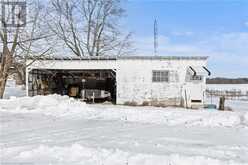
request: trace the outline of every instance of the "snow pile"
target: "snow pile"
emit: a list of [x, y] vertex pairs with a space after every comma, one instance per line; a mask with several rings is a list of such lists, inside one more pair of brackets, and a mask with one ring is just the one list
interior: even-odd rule
[[113, 165], [111, 164], [120, 165], [150, 165], [154, 164], [159, 165], [199, 165], [197, 164], [204, 165], [242, 165], [242, 162], [236, 162], [232, 160], [223, 160], [205, 157], [203, 156], [189, 156], [177, 154], [161, 155], [157, 155], [138, 153], [125, 152], [117, 149], [113, 149], [91, 148], [85, 147], [78, 144], [74, 144], [70, 146], [56, 147], [58, 146], [52, 147], [41, 145], [37, 148], [21, 152], [11, 160], [17, 162], [37, 162], [34, 164], [47, 164], [52, 163], [56, 164], [91, 165]]
[[189, 110], [181, 108], [176, 108], [170, 107], [166, 108], [144, 107], [129, 107], [125, 106], [103, 105], [87, 105], [83, 102], [78, 101], [68, 97], [68, 96], [51, 95], [49, 96], [37, 96], [33, 97], [13, 98], [9, 100], [0, 100], [0, 109], [12, 112], [36, 113], [40, 113], [57, 117], [78, 118], [90, 119], [113, 120], [120, 120], [125, 121], [145, 123], [164, 124], [172, 126], [179, 125], [194, 126], [223, 127], [221, 126], [230, 127], [245, 125], [248, 120], [247, 114], [235, 112], [222, 112], [218, 111], [198, 110]]
[[8, 100], [0, 100], [0, 106], [2, 109], [11, 110], [9, 111], [15, 110], [22, 111], [37, 110], [35, 111], [43, 110], [47, 110], [54, 111], [59, 109], [64, 110], [68, 109], [69, 108], [73, 108], [73, 106], [78, 105], [82, 106], [86, 104], [84, 102], [80, 102], [68, 97], [69, 96], [51, 95], [47, 95], [49, 96], [45, 96], [25, 97], [19, 97], [21, 98], [12, 97]]

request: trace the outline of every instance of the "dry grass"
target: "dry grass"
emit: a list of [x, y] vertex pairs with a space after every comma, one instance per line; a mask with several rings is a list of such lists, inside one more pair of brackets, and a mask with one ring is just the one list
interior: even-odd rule
[[127, 101], [123, 103], [125, 104], [123, 105], [132, 106], [138, 106], [138, 103], [134, 101]]

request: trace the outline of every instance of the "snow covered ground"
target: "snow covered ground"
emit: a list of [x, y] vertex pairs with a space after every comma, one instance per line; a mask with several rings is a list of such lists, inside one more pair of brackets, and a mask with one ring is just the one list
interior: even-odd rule
[[[248, 165], [248, 102], [236, 100], [227, 100], [227, 105], [233, 109], [233, 112], [222, 112], [214, 110], [188, 110], [181, 108], [129, 107], [125, 106], [103, 105], [99, 104], [95, 105], [89, 105], [79, 101], [63, 96], [54, 95], [50, 96], [38, 96], [31, 98], [25, 97], [25, 92], [22, 87], [15, 85], [13, 81], [9, 81], [6, 89], [5, 96], [9, 100], [0, 100], [0, 165], [13, 164], [31, 165], [35, 164], [80, 165], [161, 165]], [[213, 99], [214, 103], [218, 103], [218, 99]], [[247, 88], [242, 86], [242, 90]], [[21, 97], [16, 98], [12, 96]]]
[[162, 164], [169, 165], [244, 165], [248, 164], [248, 111], [243, 111], [225, 112], [206, 110], [189, 110], [177, 108], [134, 107], [107, 105], [88, 105], [82, 102], [71, 99], [65, 96], [51, 95], [53, 96], [38, 96], [31, 98], [27, 97], [17, 98], [12, 98], [8, 100], [0, 100], [0, 117], [1, 127], [0, 142], [1, 152], [0, 159], [2, 164], [20, 163], [25, 164], [39, 164], [94, 165], [158, 165]]

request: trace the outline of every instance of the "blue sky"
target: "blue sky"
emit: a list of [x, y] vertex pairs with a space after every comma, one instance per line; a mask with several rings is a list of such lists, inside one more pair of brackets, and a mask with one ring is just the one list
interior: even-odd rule
[[209, 67], [213, 73], [213, 77], [221, 76], [224, 77], [248, 77], [248, 0], [128, 0], [124, 5], [127, 15], [124, 19], [123, 25], [127, 31], [130, 31], [134, 34], [132, 39], [138, 55], [153, 55], [153, 25], [155, 17], [158, 21], [158, 38], [159, 42], [158, 55], [174, 55], [178, 56], [185, 55], [209, 56]]

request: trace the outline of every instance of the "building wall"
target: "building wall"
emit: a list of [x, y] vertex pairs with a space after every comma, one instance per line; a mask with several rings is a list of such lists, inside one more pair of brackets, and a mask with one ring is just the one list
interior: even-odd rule
[[[135, 102], [139, 104], [146, 102], [165, 102], [173, 104], [174, 101], [180, 102], [182, 98], [185, 100], [183, 104], [186, 106], [186, 97], [188, 106], [191, 106], [190, 101], [192, 98], [197, 99], [204, 100], [203, 93], [205, 90], [205, 78], [202, 82], [194, 83], [190, 82], [186, 82], [186, 71], [189, 66], [206, 66], [206, 60], [142, 60], [138, 60], [123, 60], [119, 61], [118, 65], [117, 74], [117, 104], [123, 104], [127, 102]], [[152, 70], [167, 70], [171, 73], [169, 82], [152, 82]]]
[[[139, 104], [146, 102], [165, 102], [171, 100], [179, 100], [179, 101], [183, 98], [185, 106], [191, 106], [190, 101], [192, 99], [197, 99], [204, 100], [205, 80], [199, 83], [186, 82], [186, 73], [189, 66], [197, 67], [206, 66], [206, 60], [197, 60], [193, 59], [181, 60], [170, 59], [165, 60], [153, 59], [119, 59], [117, 60], [68, 60], [64, 61], [57, 60], [37, 61], [27, 68], [27, 72], [31, 69], [90, 69], [111, 69], [116, 70], [117, 92], [117, 104], [124, 104], [127, 102], [135, 102]], [[152, 70], [168, 70], [174, 76], [170, 76], [170, 82], [152, 82]]]

